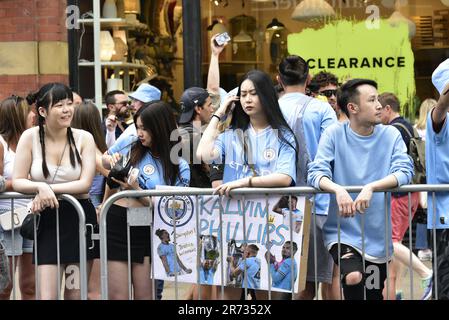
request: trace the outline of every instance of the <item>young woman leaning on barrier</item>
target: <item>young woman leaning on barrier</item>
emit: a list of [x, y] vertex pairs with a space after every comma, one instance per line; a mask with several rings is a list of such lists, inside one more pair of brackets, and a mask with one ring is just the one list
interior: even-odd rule
[[[18, 144], [14, 166], [13, 183], [14, 190], [18, 192], [36, 194], [32, 204], [32, 212], [40, 212], [41, 216], [37, 237], [37, 260], [40, 286], [37, 290], [41, 299], [57, 299], [58, 292], [57, 274], [65, 271], [72, 275], [72, 279], [66, 283], [64, 294], [65, 299], [79, 299], [79, 232], [78, 215], [74, 207], [66, 201], [58, 201], [56, 194], [70, 194], [75, 196], [83, 207], [86, 218], [86, 224], [96, 225], [97, 221], [94, 207], [87, 197], [95, 172], [95, 143], [91, 134], [83, 130], [73, 129], [70, 126], [74, 112], [72, 91], [62, 83], [50, 83], [45, 85], [36, 93], [30, 94], [27, 98], [29, 104], [35, 104], [38, 114], [39, 127], [28, 129], [22, 135]], [[56, 222], [56, 211], [59, 207], [59, 238], [60, 268], [58, 269]], [[98, 245], [91, 249], [87, 249], [87, 259], [91, 260], [98, 255]], [[88, 248], [91, 244], [89, 228], [86, 243]], [[89, 277], [91, 261], [87, 267]]]
[[[32, 127], [35, 116], [31, 106], [21, 97], [14, 95], [0, 102], [0, 174], [6, 178], [6, 191], [12, 191], [12, 180], [14, 161], [18, 142], [22, 133], [27, 129]], [[21, 297], [24, 300], [34, 299], [35, 295], [35, 283], [34, 270], [32, 262], [33, 241], [22, 238], [19, 232], [19, 228], [14, 229], [14, 241], [13, 243], [12, 231], [4, 231], [0, 225], [0, 239], [6, 247], [6, 253], [9, 258], [10, 270], [13, 270], [12, 259], [15, 259], [14, 267], [19, 266], [19, 285]], [[0, 202], [0, 215], [5, 212], [11, 211], [11, 199], [2, 199]], [[12, 289], [12, 282], [9, 287], [4, 290], [0, 294], [0, 300], [9, 300]], [[29, 201], [28, 199], [14, 199], [14, 209], [26, 206]]]
[[[295, 185], [296, 175], [296, 161], [298, 146], [294, 134], [286, 122], [279, 107], [277, 96], [272, 82], [268, 75], [260, 71], [255, 70], [247, 73], [240, 84], [237, 96], [230, 97], [214, 114], [198, 146], [197, 156], [205, 161], [224, 164], [223, 184], [215, 189], [217, 193], [228, 195], [232, 189], [243, 187], [286, 187]], [[218, 135], [217, 127], [224, 117], [232, 111], [232, 119], [230, 129]], [[240, 291], [233, 289], [227, 289], [227, 298], [240, 298]], [[231, 109], [234, 102], [235, 107]]]
[[[108, 150], [110, 164], [112, 168], [121, 157], [129, 157], [131, 166], [139, 170], [138, 174], [125, 177], [123, 181], [113, 179], [122, 190], [138, 190], [153, 189], [158, 185], [181, 186], [188, 187], [190, 179], [190, 170], [187, 162], [174, 153], [171, 157], [170, 151], [179, 141], [170, 141], [170, 134], [177, 129], [175, 118], [168, 103], [157, 101], [141, 108], [133, 118], [137, 129], [137, 136], [131, 136], [123, 140]], [[107, 214], [107, 243], [109, 299], [128, 299], [127, 234], [127, 208], [145, 207], [149, 205], [149, 198], [123, 198], [117, 201], [112, 205]], [[131, 245], [132, 279], [135, 299], [152, 299], [152, 293], [150, 276], [151, 236], [149, 226], [135, 226], [130, 229]]]

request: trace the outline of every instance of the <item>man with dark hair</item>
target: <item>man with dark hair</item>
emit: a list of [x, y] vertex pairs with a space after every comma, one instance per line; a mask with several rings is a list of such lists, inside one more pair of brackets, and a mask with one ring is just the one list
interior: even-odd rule
[[242, 279], [243, 279], [242, 288], [255, 289], [260, 289], [260, 277], [261, 261], [257, 256], [259, 249], [254, 243], [247, 245], [243, 254], [243, 259], [238, 263], [236, 267], [233, 266], [233, 262], [234, 258], [233, 256], [227, 258], [230, 268], [233, 277], [237, 277], [241, 273], [245, 274]]
[[213, 113], [212, 102], [208, 92], [205, 89], [197, 87], [192, 87], [186, 90], [185, 90], [181, 98], [181, 104], [182, 112], [179, 121], [179, 130], [182, 137], [183, 144], [182, 155], [189, 164], [191, 171], [190, 187], [195, 187], [210, 188], [211, 184], [209, 176], [209, 166], [196, 157], [196, 152], [198, 144], [201, 138], [202, 130], [202, 126], [208, 124]]
[[[377, 85], [375, 81], [363, 79], [353, 79], [342, 85], [337, 97], [339, 106], [349, 117], [349, 121], [331, 126], [322, 135], [315, 160], [309, 165], [308, 182], [314, 187], [331, 193], [329, 214], [323, 229], [326, 246], [330, 252], [336, 264], [340, 264], [342, 284], [345, 300], [363, 300], [365, 291], [367, 300], [381, 300], [387, 272], [387, 263], [391, 260], [393, 249], [391, 234], [388, 227], [390, 220], [389, 208], [385, 204], [384, 195], [375, 191], [396, 187], [410, 182], [413, 174], [413, 165], [399, 131], [389, 126], [381, 125], [381, 105], [378, 100]], [[349, 194], [343, 186], [353, 186], [364, 185], [360, 194]]]
[[106, 138], [106, 143], [108, 147], [112, 146], [116, 140], [123, 132], [128, 126], [127, 121], [130, 115], [128, 107], [128, 98], [124, 91], [118, 90], [108, 92], [105, 96], [105, 103], [108, 110], [108, 114], [103, 123], [104, 130]]
[[314, 97], [318, 96], [318, 95], [326, 97], [327, 100], [336, 113], [337, 117], [340, 122], [348, 120], [345, 114], [340, 111], [342, 110], [338, 107], [337, 100], [337, 90], [339, 85], [337, 77], [333, 74], [329, 72], [321, 71], [312, 78], [308, 87]]
[[[409, 210], [410, 210], [412, 220], [419, 206], [419, 192], [412, 192], [410, 198], [411, 206], [409, 209], [409, 198], [408, 193], [392, 193], [391, 202], [391, 213], [392, 235], [394, 250], [394, 259], [390, 267], [389, 280], [390, 289], [389, 296], [396, 297], [396, 279], [401, 273], [401, 263], [407, 266], [410, 261], [410, 250], [405, 246], [401, 242], [409, 225]], [[379, 96], [379, 101], [382, 105], [381, 114], [382, 123], [386, 125], [391, 125], [398, 129], [409, 152], [410, 139], [414, 136], [414, 130], [412, 125], [400, 115], [400, 103], [398, 98], [392, 93], [385, 92]], [[428, 268], [412, 253], [412, 269], [420, 275], [424, 292], [421, 300], [426, 300], [431, 298], [432, 290], [432, 271]]]
[[[319, 142], [323, 131], [331, 125], [337, 122], [336, 114], [329, 104], [320, 100], [307, 96], [305, 91], [310, 79], [309, 70], [306, 61], [298, 56], [287, 56], [279, 65], [278, 81], [284, 89], [284, 94], [279, 100], [280, 107], [287, 122], [292, 129], [299, 143], [305, 141], [306, 145], [299, 145], [300, 153], [308, 153], [312, 161], [315, 157]], [[329, 201], [329, 195], [320, 194], [315, 196], [315, 211], [312, 219], [315, 219], [315, 228], [312, 228], [310, 234], [306, 289], [299, 294], [299, 299], [313, 299], [315, 295], [315, 279], [323, 285], [322, 293], [324, 299], [338, 299], [338, 288], [331, 285], [333, 281], [333, 272], [334, 264], [332, 258], [324, 246], [322, 234], [322, 227], [327, 217]], [[302, 171], [300, 163], [299, 165], [297, 181], [304, 181], [307, 175], [306, 169]], [[314, 245], [316, 241], [317, 264], [315, 273]]]
[[[283, 246], [281, 252], [282, 256], [282, 260], [278, 262], [276, 261], [276, 257], [268, 251], [266, 252], [265, 257], [269, 266], [269, 270], [271, 274], [273, 287], [291, 291], [292, 289], [292, 273], [294, 276], [293, 282], [295, 282], [297, 277], [298, 270], [296, 261], [294, 260], [294, 256], [296, 253], [298, 248], [296, 242], [286, 241]], [[293, 265], [293, 274], [292, 271], [292, 263]]]

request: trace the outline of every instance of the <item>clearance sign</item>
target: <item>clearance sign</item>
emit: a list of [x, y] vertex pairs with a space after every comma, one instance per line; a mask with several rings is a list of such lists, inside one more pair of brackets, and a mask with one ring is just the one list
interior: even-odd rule
[[[322, 71], [327, 71], [337, 75], [341, 83], [350, 78], [366, 78], [376, 80], [379, 86], [379, 93], [388, 91], [396, 94], [403, 105], [413, 99], [415, 92], [414, 69], [414, 58], [409, 39], [407, 25], [401, 25], [395, 28], [385, 21], [381, 21], [378, 29], [368, 29], [365, 22], [340, 21], [335, 23], [328, 24], [320, 30], [306, 29], [299, 33], [288, 35], [288, 53], [300, 55], [307, 61], [312, 75]], [[403, 110], [407, 115], [411, 110]]]

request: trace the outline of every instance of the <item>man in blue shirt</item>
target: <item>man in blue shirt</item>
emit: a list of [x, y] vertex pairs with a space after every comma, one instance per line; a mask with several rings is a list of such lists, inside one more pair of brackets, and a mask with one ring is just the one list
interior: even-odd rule
[[[279, 104], [284, 117], [294, 133], [299, 143], [300, 153], [308, 152], [311, 161], [315, 157], [320, 139], [325, 129], [337, 122], [336, 113], [329, 104], [306, 95], [306, 88], [310, 81], [309, 69], [305, 60], [299, 56], [293, 55], [283, 59], [279, 66], [279, 74], [277, 79], [284, 89], [284, 93], [279, 100]], [[305, 290], [299, 293], [299, 299], [306, 300], [312, 300], [315, 296], [315, 280], [322, 285], [322, 294], [324, 299], [338, 299], [337, 275], [333, 275], [334, 264], [332, 258], [326, 249], [323, 242], [322, 229], [328, 213], [329, 195], [325, 194], [317, 194], [315, 198], [315, 210], [312, 222], [315, 227], [310, 229], [307, 274]], [[302, 170], [300, 162], [298, 169], [297, 185], [304, 181], [307, 174], [306, 170]], [[317, 260], [316, 267], [314, 256], [315, 251]], [[331, 286], [332, 282], [336, 284]]]
[[[410, 182], [413, 174], [413, 165], [399, 131], [393, 127], [381, 125], [381, 105], [378, 100], [377, 85], [375, 81], [363, 79], [353, 79], [344, 84], [338, 94], [338, 104], [348, 116], [349, 122], [341, 123], [331, 126], [323, 133], [315, 159], [309, 166], [308, 181], [310, 185], [325, 191], [331, 192], [329, 214], [323, 228], [325, 243], [336, 264], [340, 264], [343, 292], [346, 300], [363, 300], [365, 290], [367, 300], [382, 300], [387, 263], [391, 260], [393, 250], [390, 223], [390, 214], [383, 193], [373, 193], [378, 190], [393, 188]], [[349, 194], [343, 186], [364, 185], [360, 194]]]
[[267, 262], [270, 264], [269, 269], [271, 274], [273, 287], [290, 291], [292, 290], [292, 262], [293, 264], [293, 272], [294, 278], [293, 282], [297, 281], [296, 280], [298, 271], [296, 261], [294, 260], [294, 256], [297, 251], [297, 244], [294, 242], [286, 241], [282, 248], [282, 260], [279, 262], [277, 262], [275, 256], [269, 253], [269, 251], [266, 252], [266, 256]]
[[[260, 289], [260, 281], [261, 261], [257, 256], [259, 249], [257, 246], [258, 245], [250, 244], [246, 246], [244, 253], [244, 259], [241, 260], [235, 268], [233, 263], [234, 257], [232, 256], [227, 258], [230, 268], [231, 276], [236, 277], [243, 273], [242, 282], [242, 288], [255, 289]], [[253, 299], [255, 298], [255, 294], [254, 290], [249, 292], [253, 295]]]
[[[440, 93], [440, 97], [435, 108], [429, 112], [427, 120], [426, 131], [426, 176], [428, 184], [449, 184], [449, 131], [447, 122], [449, 107], [449, 78], [448, 69], [449, 71], [448, 59], [439, 66], [433, 74], [432, 79], [434, 84]], [[449, 260], [447, 257], [447, 252], [449, 245], [449, 192], [439, 192], [435, 193], [435, 203], [433, 200], [433, 195], [430, 191], [428, 194], [428, 229], [435, 229], [436, 237], [436, 259], [437, 270], [433, 273], [438, 275], [434, 280], [435, 285], [438, 289], [437, 295], [434, 291], [434, 297], [440, 299], [449, 299], [449, 281], [447, 280], [449, 275]]]

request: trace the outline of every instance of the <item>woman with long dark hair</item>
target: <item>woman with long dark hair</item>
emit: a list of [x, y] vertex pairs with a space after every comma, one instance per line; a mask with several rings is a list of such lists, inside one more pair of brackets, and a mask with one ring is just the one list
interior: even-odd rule
[[[231, 189], [243, 187], [286, 187], [295, 185], [296, 175], [296, 154], [298, 147], [294, 134], [286, 122], [279, 107], [276, 93], [272, 82], [268, 75], [261, 71], [255, 70], [246, 73], [239, 86], [237, 96], [231, 96], [214, 114], [198, 146], [197, 155], [205, 161], [225, 164], [224, 169], [223, 184], [216, 188], [216, 192], [228, 195]], [[230, 129], [219, 135], [217, 128], [223, 117], [232, 111], [232, 118]], [[231, 111], [233, 101], [235, 106]]]
[[[102, 203], [105, 189], [105, 179], [108, 175], [109, 171], [102, 166], [102, 154], [107, 151], [107, 146], [105, 140], [105, 135], [102, 129], [101, 117], [98, 109], [93, 102], [86, 100], [78, 105], [75, 109], [71, 127], [84, 130], [90, 132], [94, 139], [96, 147], [96, 174], [94, 177], [92, 185], [89, 191], [89, 196], [90, 200], [96, 209], [97, 215], [99, 212], [99, 208]], [[95, 259], [92, 266], [91, 274], [89, 279], [88, 298], [90, 300], [99, 300], [101, 297], [100, 287], [101, 289], [100, 278], [100, 264], [99, 259]]]
[[[231, 96], [214, 114], [199, 144], [196, 155], [205, 162], [224, 163], [223, 183], [215, 189], [216, 193], [228, 195], [232, 189], [244, 187], [286, 187], [295, 185], [297, 154], [298, 146], [294, 134], [284, 119], [278, 103], [277, 95], [272, 82], [267, 74], [256, 69], [247, 73], [243, 78], [239, 86], [237, 96]], [[232, 118], [230, 128], [219, 135], [218, 127], [223, 118], [232, 111]], [[226, 289], [225, 294], [225, 299], [238, 299], [241, 293], [238, 289]]]
[[[14, 161], [18, 142], [22, 133], [27, 129], [32, 127], [34, 113], [31, 106], [26, 102], [24, 98], [17, 96], [12, 96], [0, 102], [0, 174], [6, 178], [6, 191], [12, 191], [12, 177], [14, 169]], [[22, 300], [34, 299], [35, 293], [34, 269], [32, 263], [32, 259], [33, 241], [22, 238], [19, 232], [19, 228], [9, 231], [4, 231], [0, 225], [0, 239], [4, 244], [6, 248], [6, 254], [9, 258], [10, 268], [12, 275], [14, 274], [12, 259], [15, 259], [14, 267], [19, 269], [19, 286]], [[11, 202], [8, 198], [0, 201], [0, 215], [7, 211], [11, 211]], [[12, 284], [1, 292], [0, 300], [9, 300], [12, 289]], [[14, 202], [14, 209], [21, 207], [25, 207], [29, 201], [28, 199], [16, 199]], [[12, 232], [14, 232], [14, 242], [13, 239]]]
[[[188, 186], [190, 179], [190, 170], [187, 162], [177, 155], [171, 155], [171, 149], [181, 141], [170, 141], [170, 134], [177, 129], [175, 118], [168, 103], [157, 101], [143, 107], [134, 115], [134, 120], [137, 130], [137, 136], [131, 136], [119, 142], [108, 151], [113, 167], [116, 159], [127, 156], [132, 167], [139, 170], [137, 175], [128, 177], [121, 181], [114, 178], [115, 182], [119, 184], [122, 190], [130, 189], [135, 190], [153, 189], [158, 185], [181, 186]], [[128, 208], [132, 208], [148, 206], [150, 199], [146, 198], [123, 198], [117, 201], [112, 205], [107, 214], [107, 233], [109, 282], [109, 299], [128, 299], [127, 232], [127, 221], [126, 214]], [[130, 229], [131, 245], [132, 279], [135, 299], [151, 299], [150, 262], [151, 235], [149, 226], [137, 226]]]
[[[83, 207], [87, 224], [97, 225], [95, 209], [89, 200], [88, 192], [91, 186], [95, 171], [95, 143], [91, 134], [85, 130], [74, 129], [70, 127], [74, 111], [72, 91], [66, 85], [59, 83], [49, 83], [27, 97], [28, 104], [35, 104], [38, 114], [39, 127], [35, 127], [27, 130], [23, 133], [19, 141], [14, 165], [13, 184], [14, 190], [18, 192], [36, 194], [31, 207], [33, 212], [40, 212], [41, 216], [37, 237], [37, 260], [40, 288], [38, 288], [41, 299], [56, 299], [58, 295], [57, 274], [63, 275], [65, 268], [79, 265], [79, 228], [78, 215], [74, 207], [66, 201], [58, 201], [56, 194], [67, 193], [75, 196]], [[67, 285], [64, 292], [65, 299], [78, 299], [80, 292], [78, 286]], [[96, 248], [87, 249], [87, 260], [92, 260], [96, 255]], [[59, 208], [59, 224], [56, 223], [56, 208]], [[58, 247], [56, 230], [59, 225], [59, 248]], [[85, 241], [87, 246], [91, 245], [90, 234]], [[58, 271], [58, 261], [61, 267]], [[89, 274], [91, 262], [88, 267]], [[57, 253], [59, 249], [59, 259]]]

